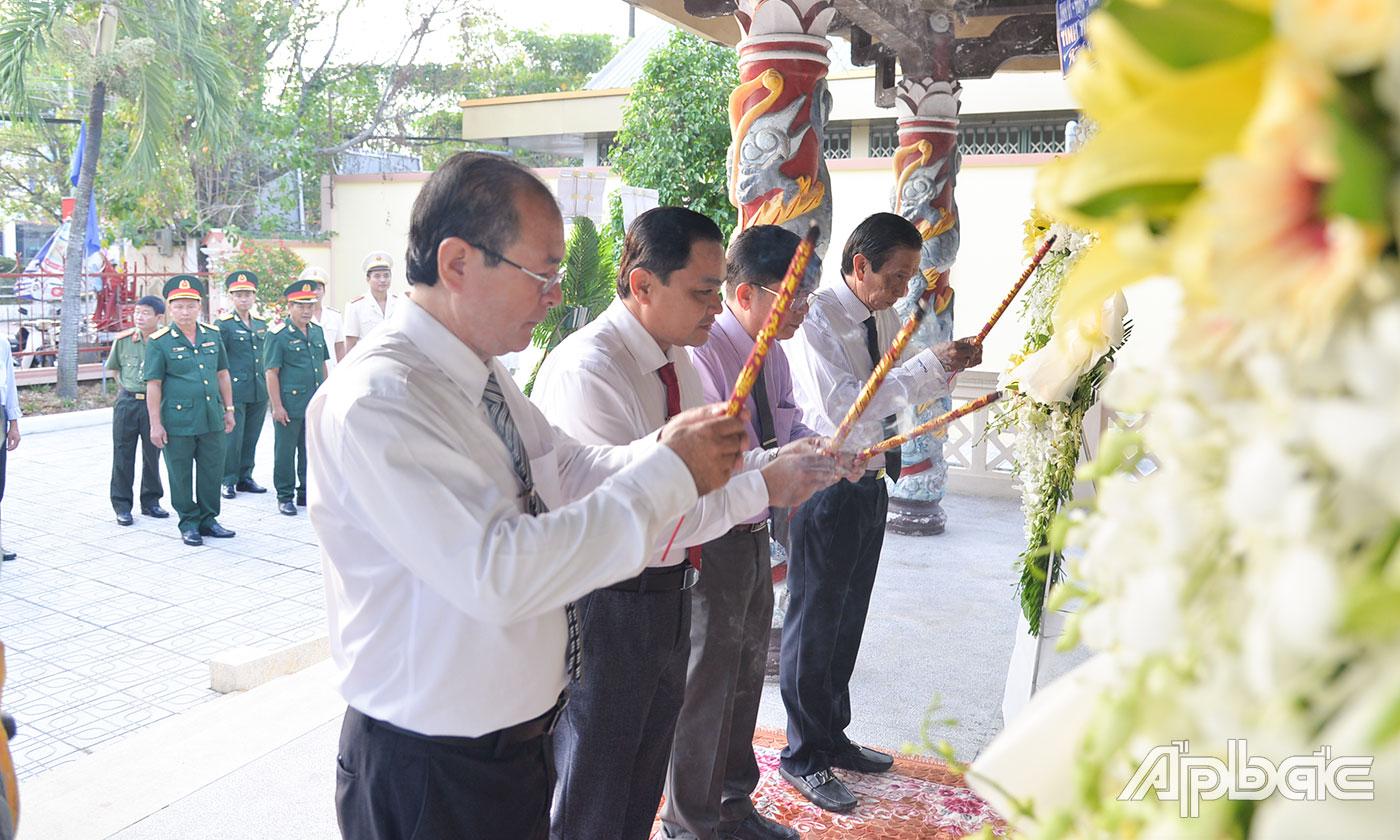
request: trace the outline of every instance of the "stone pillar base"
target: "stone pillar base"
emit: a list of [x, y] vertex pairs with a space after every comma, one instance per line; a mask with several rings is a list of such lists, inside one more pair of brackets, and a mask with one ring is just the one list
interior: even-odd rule
[[900, 535], [927, 536], [943, 534], [947, 517], [938, 500], [913, 500], [890, 497], [887, 521], [887, 530]]

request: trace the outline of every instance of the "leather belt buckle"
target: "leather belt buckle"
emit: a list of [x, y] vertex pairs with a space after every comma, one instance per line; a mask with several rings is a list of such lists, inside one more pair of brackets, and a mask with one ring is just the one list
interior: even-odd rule
[[877, 470], [868, 470], [865, 474], [867, 478], [872, 476], [878, 479], [883, 479], [887, 476], [887, 472], [886, 468], [882, 467]]
[[698, 582], [700, 575], [700, 570], [692, 566], [687, 566], [684, 571], [684, 576], [682, 584], [679, 588], [683, 591], [692, 587]]

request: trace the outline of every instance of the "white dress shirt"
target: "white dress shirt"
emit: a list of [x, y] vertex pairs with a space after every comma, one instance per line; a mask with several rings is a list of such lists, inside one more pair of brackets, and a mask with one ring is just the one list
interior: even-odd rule
[[368, 337], [374, 329], [393, 315], [400, 301], [399, 297], [388, 293], [383, 310], [371, 294], [366, 294], [352, 299], [345, 305], [343, 337], [356, 337], [358, 342]]
[[[814, 296], [809, 312], [795, 337], [784, 343], [792, 373], [794, 391], [805, 423], [824, 437], [834, 434], [874, 368], [867, 344], [864, 322], [872, 314], [841, 277], [833, 283], [822, 287]], [[950, 394], [948, 376], [930, 348], [905, 361], [892, 367], [848, 438], [847, 449], [876, 443], [883, 439], [881, 419], [909, 406]], [[878, 351], [882, 354], [889, 348], [902, 325], [894, 308], [875, 312]]]
[[[623, 447], [586, 447], [550, 426], [495, 360], [488, 365], [422, 308], [404, 299], [395, 314], [320, 387], [306, 414], [310, 470], [309, 513], [321, 544], [332, 655], [339, 669], [338, 689], [351, 706], [372, 717], [424, 734], [476, 737], [539, 716], [552, 707], [565, 685], [566, 605], [584, 594], [640, 573], [653, 546], [697, 499], [693, 478], [680, 456], [651, 439]], [[535, 488], [550, 512], [530, 517], [509, 453], [480, 402], [489, 370], [494, 372], [530, 457]]]
[[[553, 424], [582, 442], [599, 444], [633, 440], [655, 433], [666, 421], [666, 391], [658, 372], [665, 363], [673, 361], [679, 385], [682, 410], [704, 405], [702, 383], [685, 347], [672, 347], [665, 353], [622, 301], [617, 299], [597, 319], [571, 335], [550, 353], [536, 378], [531, 397]], [[749, 469], [733, 477], [724, 487], [707, 495], [686, 515], [678, 533], [673, 520], [652, 553], [651, 566], [670, 566], [685, 560], [685, 547], [703, 544], [722, 535], [730, 528], [763, 512], [768, 506], [767, 486], [759, 470]], [[758, 449], [745, 465], [767, 463], [772, 454]], [[674, 532], [676, 537], [668, 552], [665, 547]]]
[[345, 335], [345, 326], [342, 314], [328, 306], [322, 305], [321, 316], [312, 318], [312, 322], [322, 327], [329, 356], [326, 362], [328, 372], [335, 367], [338, 361], [335, 354], [335, 344], [344, 341]]
[[[4, 383], [0, 383], [0, 397], [3, 401], [4, 414], [6, 421], [18, 420], [21, 416], [21, 412], [18, 398], [13, 355], [7, 338], [0, 338], [3, 356], [0, 360], [1, 375]], [[2, 439], [0, 445], [5, 445]]]

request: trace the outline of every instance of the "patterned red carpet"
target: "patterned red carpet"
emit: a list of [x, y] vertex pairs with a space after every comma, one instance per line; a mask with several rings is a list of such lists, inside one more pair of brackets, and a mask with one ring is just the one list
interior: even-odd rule
[[831, 814], [810, 804], [778, 775], [778, 756], [787, 739], [781, 734], [759, 729], [753, 743], [763, 777], [754, 799], [760, 812], [800, 831], [809, 840], [953, 840], [974, 833], [989, 823], [997, 837], [1008, 834], [1007, 826], [979, 796], [942, 764], [937, 761], [896, 756], [893, 770], [883, 774], [862, 774], [841, 770], [836, 771], [862, 803], [848, 814]]

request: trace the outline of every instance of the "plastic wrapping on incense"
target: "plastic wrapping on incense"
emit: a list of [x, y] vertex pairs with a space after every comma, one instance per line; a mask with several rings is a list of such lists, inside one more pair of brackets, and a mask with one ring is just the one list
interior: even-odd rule
[[[753, 387], [762, 368], [762, 364], [775, 339], [777, 331], [804, 276], [820, 234], [819, 225], [812, 224], [803, 240], [799, 243], [780, 286], [779, 291], [767, 320], [755, 338], [755, 343], [748, 358], [736, 379], [735, 385], [726, 407], [726, 416], [734, 417], [739, 414]], [[669, 553], [684, 520], [682, 516], [668, 542], [662, 558], [663, 563]]]
[[830, 448], [835, 452], [845, 440], [891, 369], [905, 350], [913, 334], [919, 327], [928, 311], [928, 307], [925, 301], [918, 299], [914, 311], [896, 336], [892, 344], [876, 365], [832, 437]]
[[963, 416], [974, 412], [1000, 399], [1003, 395], [1003, 391], [994, 391], [963, 405], [958, 408], [923, 423], [903, 433], [885, 440], [862, 451], [858, 457], [868, 459], [900, 446], [923, 435], [936, 430]]

